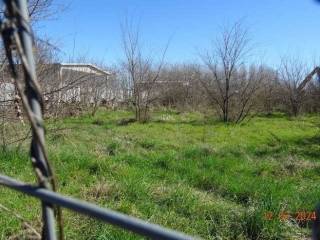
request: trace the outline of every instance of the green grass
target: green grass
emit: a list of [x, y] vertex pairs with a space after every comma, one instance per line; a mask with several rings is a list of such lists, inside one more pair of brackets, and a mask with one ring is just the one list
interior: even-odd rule
[[[51, 128], [58, 126], [62, 131], [50, 131], [47, 140], [50, 158], [56, 171], [59, 182], [59, 192], [84, 199], [121, 212], [207, 239], [303, 239], [310, 235], [310, 222], [297, 223], [294, 218], [284, 221], [264, 219], [264, 214], [270, 211], [276, 215], [283, 211], [294, 213], [298, 211], [312, 211], [320, 198], [320, 151], [319, 116], [307, 116], [294, 119], [289, 119], [281, 114], [270, 117], [256, 117], [245, 123], [238, 125], [227, 125], [215, 121], [198, 113], [157, 112], [153, 114], [153, 120], [145, 124], [133, 123], [123, 124], [123, 120], [132, 117], [131, 113], [123, 111], [109, 112], [100, 110], [95, 117], [85, 116], [64, 119], [57, 122], [49, 121], [46, 127]], [[64, 210], [66, 239], [142, 239], [140, 237], [68, 211]], [[24, 147], [19, 150], [13, 148], [0, 153], [0, 166], [1, 172], [25, 181], [36, 182], [27, 155], [28, 150]], [[0, 203], [19, 213], [35, 227], [40, 228], [40, 205], [36, 200], [1, 187], [0, 192]], [[20, 221], [4, 212], [0, 213], [0, 238], [5, 239], [15, 234], [27, 234]]]

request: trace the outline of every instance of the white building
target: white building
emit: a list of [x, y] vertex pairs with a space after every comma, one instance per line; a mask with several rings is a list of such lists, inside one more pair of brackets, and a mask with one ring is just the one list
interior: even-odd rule
[[41, 84], [47, 101], [58, 102], [58, 103], [65, 102], [81, 102], [87, 104], [104, 101], [107, 102], [111, 101], [116, 102], [121, 102], [123, 98], [122, 93], [114, 79], [111, 73], [91, 64], [71, 63], [59, 63], [57, 64], [52, 64], [44, 66], [38, 70], [38, 77]]
[[[45, 101], [50, 104], [77, 102], [77, 103], [90, 104], [103, 101], [106, 102], [112, 101], [113, 103], [121, 102], [123, 98], [122, 93], [118, 85], [114, 80], [111, 73], [100, 68], [92, 64], [80, 63], [55, 63], [53, 64], [45, 64], [37, 66], [37, 74], [44, 96]], [[2, 78], [0, 81], [0, 103], [9, 100], [13, 100], [15, 93], [15, 88], [7, 71], [3, 71], [1, 74]]]

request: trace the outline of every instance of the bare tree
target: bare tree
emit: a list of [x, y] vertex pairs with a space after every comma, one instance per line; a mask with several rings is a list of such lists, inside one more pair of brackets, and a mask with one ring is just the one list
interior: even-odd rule
[[67, 7], [68, 1], [64, 1], [64, 3], [56, 1], [57, 0], [28, 0], [28, 10], [31, 22], [33, 25], [45, 19], [51, 19], [59, 14], [64, 11]]
[[241, 22], [237, 22], [230, 28], [225, 28], [215, 42], [212, 50], [200, 55], [206, 67], [207, 71], [205, 75], [201, 78], [201, 82], [207, 93], [211, 103], [216, 107], [223, 121], [226, 122], [232, 121], [239, 122], [244, 119], [252, 108], [251, 103], [252, 97], [257, 90], [260, 83], [264, 75], [264, 69], [261, 67], [246, 67], [245, 63], [251, 51], [250, 40], [248, 35], [248, 31]]
[[281, 67], [280, 65], [279, 73], [282, 83], [284, 87], [284, 92], [283, 96], [284, 98], [284, 102], [287, 106], [291, 115], [296, 116], [299, 114], [305, 98], [305, 89], [307, 85], [317, 73], [318, 77], [320, 74], [320, 67], [314, 67], [312, 71], [308, 73], [308, 69], [310, 69], [307, 64], [296, 58], [292, 58], [286, 57], [288, 58], [282, 58]]
[[122, 64], [127, 80], [125, 85], [131, 89], [131, 94], [132, 101], [135, 111], [135, 119], [140, 122], [144, 122], [148, 120], [150, 116], [149, 117], [150, 104], [158, 98], [154, 92], [155, 88], [154, 87], [160, 75], [160, 73], [164, 63], [164, 59], [168, 45], [167, 43], [165, 50], [162, 53], [159, 62], [155, 60], [155, 58], [150, 55], [145, 55], [142, 50], [140, 39], [139, 29], [134, 27], [126, 21], [126, 22], [122, 27], [122, 41], [125, 58]]

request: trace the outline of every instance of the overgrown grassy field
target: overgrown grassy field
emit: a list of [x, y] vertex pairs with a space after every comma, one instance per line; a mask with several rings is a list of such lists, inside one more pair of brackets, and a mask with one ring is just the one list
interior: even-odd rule
[[[49, 133], [47, 141], [49, 155], [57, 174], [60, 192], [96, 203], [102, 206], [133, 215], [140, 218], [207, 239], [306, 239], [311, 233], [309, 222], [296, 222], [294, 216], [297, 211], [312, 211], [320, 198], [320, 137], [319, 132], [320, 116], [307, 116], [294, 119], [290, 119], [280, 114], [269, 117], [255, 117], [245, 123], [238, 125], [227, 125], [212, 120], [197, 113], [155, 112], [151, 122], [144, 124], [135, 123], [121, 124], [123, 119], [133, 117], [130, 112], [121, 111], [111, 112], [100, 110], [95, 117], [85, 116], [46, 123], [49, 128], [57, 127], [63, 129]], [[68, 211], [64, 210], [66, 239], [142, 239], [140, 237]], [[19, 149], [10, 148], [0, 153], [0, 168], [2, 173], [30, 182], [35, 181], [27, 154], [27, 146]], [[40, 205], [38, 201], [7, 189], [0, 187], [0, 203], [18, 213], [39, 230], [40, 224]], [[28, 234], [21, 221], [0, 209], [0, 235], [1, 239]], [[286, 220], [280, 220], [277, 215], [287, 211], [293, 216]], [[274, 215], [273, 220], [266, 220], [264, 215], [271, 211]]]

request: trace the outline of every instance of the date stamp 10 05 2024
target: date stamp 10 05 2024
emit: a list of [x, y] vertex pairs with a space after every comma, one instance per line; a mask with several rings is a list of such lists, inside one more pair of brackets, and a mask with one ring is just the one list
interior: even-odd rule
[[278, 220], [282, 221], [286, 221], [292, 219], [302, 222], [305, 221], [314, 221], [317, 219], [316, 212], [298, 211], [294, 213], [290, 213], [285, 211], [283, 211], [278, 214], [276, 214], [272, 212], [265, 212], [263, 216], [265, 220], [269, 220], [269, 221], [278, 219]]

